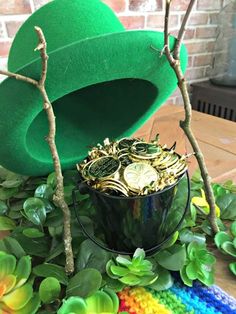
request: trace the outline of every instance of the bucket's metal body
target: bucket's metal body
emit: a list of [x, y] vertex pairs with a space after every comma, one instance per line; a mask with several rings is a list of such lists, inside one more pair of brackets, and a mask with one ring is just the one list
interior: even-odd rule
[[[190, 192], [190, 186], [188, 173], [186, 171], [186, 175], [182, 176], [175, 184], [163, 190], [146, 196], [130, 197], [122, 197], [112, 196], [98, 191], [85, 184], [79, 184], [79, 190], [83, 193], [89, 194], [92, 202], [96, 210], [96, 222], [104, 233], [107, 245], [107, 247], [105, 247], [95, 239], [88, 234], [81, 222], [79, 216], [79, 210], [75, 209], [79, 223], [88, 237], [103, 248], [116, 253], [125, 254], [132, 254], [137, 247], [144, 249], [147, 254], [151, 254], [160, 249], [179, 227], [183, 220], [188, 208]], [[186, 189], [186, 199], [184, 204], [175, 204], [175, 198], [178, 192], [179, 185], [184, 183], [182, 182], [187, 175], [187, 182], [185, 179]]]

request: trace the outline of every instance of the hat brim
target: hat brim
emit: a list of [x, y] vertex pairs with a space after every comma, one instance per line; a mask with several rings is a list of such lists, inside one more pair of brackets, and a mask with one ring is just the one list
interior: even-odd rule
[[[163, 34], [158, 31], [128, 31], [101, 36], [77, 42], [57, 50], [49, 54], [48, 72], [47, 76], [46, 87], [49, 98], [53, 104], [57, 125], [56, 142], [63, 169], [72, 168], [79, 161], [85, 157], [90, 146], [102, 141], [106, 136], [112, 139], [131, 135], [140, 128], [172, 93], [177, 88], [177, 79], [164, 54], [160, 57], [158, 51], [162, 50], [164, 45]], [[15, 172], [28, 175], [42, 175], [53, 171], [53, 163], [45, 137], [48, 132], [48, 124], [46, 114], [43, 109], [42, 99], [40, 93], [34, 86], [8, 77], [0, 86], [0, 95], [1, 101], [0, 108], [1, 118], [0, 131], [1, 137], [0, 160], [1, 165]], [[17, 72], [33, 78], [38, 79], [41, 72], [41, 60], [38, 59], [22, 68]], [[184, 72], [187, 65], [187, 52], [185, 46], [182, 46], [180, 56], [181, 66]], [[170, 47], [174, 45], [175, 38], [170, 37]]]

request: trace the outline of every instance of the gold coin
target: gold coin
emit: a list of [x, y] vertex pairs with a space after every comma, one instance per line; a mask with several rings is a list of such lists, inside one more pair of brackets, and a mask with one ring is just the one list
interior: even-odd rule
[[101, 182], [99, 183], [103, 186], [105, 184], [114, 184], [124, 189], [128, 192], [129, 190], [127, 186], [122, 182], [118, 180], [110, 178], [108, 179], [99, 181]]
[[107, 156], [105, 157], [101, 157], [93, 161], [90, 165], [87, 172], [88, 176], [94, 179], [102, 179], [113, 176], [118, 172], [121, 166], [120, 161], [112, 156]]
[[135, 163], [133, 163], [126, 167], [124, 171], [124, 178], [129, 188], [136, 190], [141, 190], [145, 187], [158, 180], [158, 174], [156, 170], [151, 166], [145, 163], [139, 162]]

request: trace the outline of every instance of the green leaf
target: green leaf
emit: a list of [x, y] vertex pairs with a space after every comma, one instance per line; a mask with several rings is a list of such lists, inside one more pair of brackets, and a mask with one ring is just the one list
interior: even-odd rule
[[64, 186], [64, 194], [65, 200], [68, 205], [72, 205], [73, 204], [72, 197], [72, 191], [74, 190], [75, 186], [73, 185], [67, 185], [69, 186]]
[[219, 232], [215, 235], [214, 239], [216, 246], [220, 249], [223, 243], [227, 241], [231, 241], [231, 237], [225, 232]]
[[0, 200], [5, 201], [16, 195], [18, 191], [18, 188], [14, 188], [8, 189], [9, 188], [0, 187]]
[[118, 279], [119, 277], [113, 274], [111, 270], [111, 266], [115, 265], [114, 261], [112, 259], [108, 261], [106, 265], [106, 272], [108, 275], [110, 277], [114, 279]]
[[214, 284], [214, 276], [212, 271], [210, 272], [209, 273], [208, 271], [207, 276], [205, 272], [204, 275], [199, 273], [198, 276], [198, 280], [202, 282], [204, 285], [209, 286], [210, 286]]
[[175, 243], [178, 239], [179, 235], [179, 231], [176, 231], [170, 238], [167, 242], [166, 241], [163, 247], [163, 249], [166, 249], [174, 245]]
[[55, 264], [46, 263], [44, 264], [38, 265], [33, 268], [33, 272], [36, 276], [41, 277], [52, 277], [56, 278], [59, 282], [65, 285], [69, 284], [68, 283], [68, 278], [63, 267], [60, 266]]
[[63, 300], [63, 304], [60, 308], [57, 313], [60, 314], [88, 314], [87, 309], [87, 305], [84, 299], [83, 299], [79, 297], [71, 297], [66, 300]]
[[49, 254], [45, 260], [45, 262], [47, 262], [55, 258], [64, 252], [64, 245], [65, 244], [61, 243], [59, 244], [50, 251]]
[[125, 276], [129, 274], [130, 273], [129, 269], [121, 266], [111, 265], [110, 269], [113, 274], [120, 277], [121, 276]]
[[197, 169], [193, 174], [191, 178], [191, 181], [196, 182], [203, 182], [201, 174], [200, 169]]
[[204, 220], [202, 224], [201, 223], [200, 227], [207, 235], [212, 236], [212, 230], [210, 224], [208, 220]]
[[0, 231], [10, 230], [14, 230], [15, 226], [16, 228], [15, 222], [11, 219], [7, 217], [0, 216]]
[[158, 274], [154, 274], [150, 276], [145, 276], [139, 277], [141, 281], [140, 281], [139, 285], [142, 286], [147, 286], [154, 283], [158, 278]]
[[17, 280], [15, 288], [17, 288], [25, 284], [29, 277], [31, 272], [31, 257], [29, 256], [25, 256], [21, 257], [17, 264], [16, 269], [14, 273], [16, 277]]
[[103, 275], [103, 279], [105, 282], [105, 286], [111, 289], [116, 292], [118, 292], [122, 291], [125, 286], [126, 285], [122, 283], [116, 279], [114, 279], [110, 277], [106, 274]]
[[85, 268], [92, 268], [96, 269], [102, 273], [104, 273], [106, 269], [106, 264], [108, 261], [110, 257], [110, 253], [102, 249], [91, 241], [92, 240], [86, 239], [88, 240], [83, 241], [80, 246], [79, 251], [76, 262], [76, 267], [78, 272], [79, 271]]
[[31, 197], [33, 198], [29, 198], [24, 202], [23, 207], [25, 213], [28, 219], [33, 223], [37, 225], [41, 225], [45, 222], [46, 218], [46, 209], [43, 201], [39, 198]]
[[23, 230], [23, 234], [28, 237], [31, 238], [39, 238], [44, 237], [44, 233], [35, 228], [27, 228]]
[[230, 194], [232, 193], [219, 197], [217, 200], [217, 205], [220, 207], [221, 211], [221, 217], [222, 219], [235, 220], [236, 218], [236, 210], [235, 212], [236, 204], [236, 194]]
[[16, 260], [15, 256], [7, 254], [5, 254], [0, 256], [0, 280], [2, 280], [5, 276], [10, 275], [12, 275], [14, 273], [16, 265]]
[[39, 296], [42, 302], [46, 304], [52, 303], [54, 301], [59, 297], [61, 291], [61, 287], [59, 282], [56, 278], [52, 277], [46, 277], [41, 283], [39, 287]]
[[224, 242], [221, 246], [222, 250], [228, 254], [234, 257], [236, 257], [236, 249], [233, 244], [232, 242], [228, 241]]
[[38, 294], [35, 293], [33, 296], [25, 306], [19, 310], [19, 313], [18, 311], [14, 313], [21, 314], [30, 314], [28, 313], [33, 314], [38, 313], [38, 310], [40, 306], [40, 300]]
[[233, 244], [236, 249], [236, 236], [233, 240]]
[[45, 209], [47, 214], [50, 213], [55, 210], [55, 207], [53, 203], [47, 199], [43, 198], [40, 200], [42, 200], [45, 206]]
[[132, 262], [129, 256], [125, 257], [127, 256], [118, 255], [116, 258], [116, 262], [120, 264], [121, 265], [128, 267], [128, 266], [132, 265]]
[[190, 262], [186, 267], [186, 274], [188, 277], [188, 278], [192, 280], [196, 280], [198, 276], [197, 270], [198, 268], [196, 264], [194, 263], [196, 262]]
[[233, 236], [236, 237], [236, 221], [235, 221], [231, 224], [230, 229], [230, 230]]
[[13, 310], [19, 310], [25, 306], [26, 306], [28, 302], [29, 302], [33, 295], [33, 289], [31, 285], [27, 283], [19, 288], [7, 294], [3, 297], [2, 296], [1, 301], [5, 303], [7, 306]]
[[88, 268], [83, 270], [79, 272], [73, 277], [70, 280], [68, 284], [66, 292], [68, 297], [69, 296], [79, 296], [85, 298], [91, 295], [97, 291], [100, 287], [102, 282], [102, 277], [99, 271], [95, 269], [90, 269]]
[[16, 188], [20, 186], [23, 182], [23, 180], [19, 178], [17, 179], [7, 180], [2, 182], [0, 185], [5, 188]]
[[150, 288], [156, 291], [160, 291], [169, 289], [173, 284], [173, 282], [174, 282], [170, 272], [167, 270], [159, 266], [158, 267], [155, 273], [158, 273], [158, 277], [156, 281], [152, 284], [148, 286]]
[[186, 249], [184, 245], [177, 245], [177, 244], [171, 247], [166, 250], [161, 251], [155, 255], [155, 258], [158, 263], [164, 268], [169, 270], [176, 271], [180, 270], [184, 265], [186, 258]]
[[40, 238], [30, 238], [26, 236], [22, 233], [19, 232], [15, 233], [11, 235], [17, 240], [27, 254], [32, 255], [30, 256], [46, 257], [49, 255], [48, 254], [50, 246], [50, 241], [49, 237], [45, 236]]
[[123, 277], [118, 279], [121, 282], [127, 285], [132, 286], [139, 285], [141, 281], [141, 278], [138, 277], [132, 274], [129, 274]]
[[232, 262], [234, 263], [230, 263], [229, 266], [230, 271], [236, 276], [236, 262]]
[[134, 253], [133, 256], [133, 258], [138, 259], [141, 261], [145, 258], [145, 251], [143, 249], [137, 248]]
[[182, 280], [184, 284], [190, 287], [192, 287], [193, 283], [193, 282], [192, 280], [188, 278], [186, 271], [186, 266], [184, 266], [180, 271], [180, 275]]
[[5, 215], [7, 213], [8, 209], [8, 207], [5, 202], [0, 200], [0, 216], [3, 215]]
[[206, 238], [204, 234], [198, 233], [194, 233], [190, 230], [188, 229], [184, 229], [180, 231], [179, 240], [183, 243], [189, 243], [193, 241], [200, 243], [204, 243], [206, 242]]
[[87, 309], [88, 313], [114, 313], [113, 304], [113, 302], [110, 296], [106, 293], [102, 291], [98, 291], [96, 292], [85, 300], [87, 305]]
[[54, 172], [52, 172], [47, 178], [47, 185], [49, 185], [53, 188], [55, 188], [57, 183], [56, 177], [56, 173]]
[[15, 255], [17, 258], [21, 258], [22, 256], [26, 255], [26, 253], [22, 247], [17, 240], [9, 236], [8, 237], [4, 237], [4, 238], [0, 240], [0, 251], [3, 251], [7, 253]]
[[50, 200], [52, 200], [53, 194], [54, 192], [52, 187], [50, 187], [52, 186], [47, 184], [43, 184], [39, 186], [38, 186], [36, 190], [35, 191], [34, 197], [43, 198]]

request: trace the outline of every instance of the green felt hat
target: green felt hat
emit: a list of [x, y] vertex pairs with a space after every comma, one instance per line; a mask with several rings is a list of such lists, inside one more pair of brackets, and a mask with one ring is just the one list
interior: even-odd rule
[[[55, 111], [57, 127], [56, 141], [63, 169], [73, 168], [78, 161], [85, 157], [90, 146], [102, 141], [106, 137], [113, 139], [131, 135], [145, 123], [177, 87], [177, 80], [173, 70], [169, 65], [164, 54], [160, 57], [158, 51], [163, 50], [163, 32], [141, 30], [126, 31], [112, 10], [99, 0], [54, 0], [40, 9], [30, 16], [20, 29], [15, 38], [10, 51], [8, 66], [10, 71], [16, 72], [37, 79], [41, 76], [41, 62], [38, 52], [34, 52], [38, 40], [34, 30], [34, 26], [41, 27], [47, 40], [49, 58], [46, 88]], [[44, 138], [48, 132], [48, 123], [39, 92], [35, 87], [12, 78], [8, 78], [0, 84], [0, 131], [1, 137], [0, 160], [1, 165], [15, 172], [28, 175], [37, 175], [46, 174], [53, 170], [53, 164], [48, 145]], [[187, 63], [187, 53], [184, 45], [181, 49], [181, 63], [184, 71]], [[170, 37], [170, 45], [174, 45], [174, 38]]]

